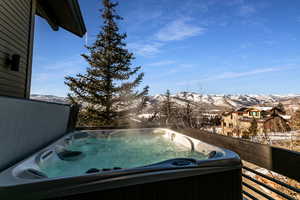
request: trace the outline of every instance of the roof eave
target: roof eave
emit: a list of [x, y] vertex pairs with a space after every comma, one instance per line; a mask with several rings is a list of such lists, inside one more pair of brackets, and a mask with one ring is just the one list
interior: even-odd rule
[[77, 16], [78, 26], [80, 28], [80, 32], [79, 33], [75, 33], [71, 31], [73, 33], [76, 35], [80, 36], [78, 37], [83, 37], [86, 33], [87, 32], [85, 24], [83, 18], [81, 10], [79, 4], [77, 0], [69, 0], [68, 3], [69, 1], [70, 8], [72, 8], [71, 10], [73, 11], [75, 16]]
[[[80, 37], [84, 36], [86, 32], [86, 29], [78, 1], [76, 0], [39, 0], [38, 3], [37, 15], [47, 20], [47, 21], [54, 31], [57, 31], [59, 27], [61, 27], [74, 34]], [[58, 11], [53, 8], [59, 8], [58, 10], [62, 8], [67, 8], [63, 10], [65, 12]], [[67, 12], [69, 13], [68, 18], [62, 15]]]

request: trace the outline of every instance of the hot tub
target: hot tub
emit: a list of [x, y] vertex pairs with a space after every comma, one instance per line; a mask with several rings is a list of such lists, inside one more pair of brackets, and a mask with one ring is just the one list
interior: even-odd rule
[[216, 147], [168, 129], [126, 129], [122, 130], [101, 130], [81, 131], [70, 133], [53, 144], [14, 166], [0, 173], [0, 197], [15, 199], [79, 199], [93, 199], [94, 195], [99, 195], [104, 198], [113, 199], [178, 199], [182, 198], [187, 199], [241, 199], [241, 162], [238, 155], [228, 150]]

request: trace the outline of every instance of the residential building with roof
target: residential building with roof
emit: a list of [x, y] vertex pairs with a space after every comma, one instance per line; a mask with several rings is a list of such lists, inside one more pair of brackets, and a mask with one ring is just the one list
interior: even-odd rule
[[260, 107], [243, 107], [238, 109], [234, 111], [224, 113], [222, 119], [222, 134], [230, 136], [241, 136], [247, 133], [254, 119], [257, 123], [257, 134], [261, 134], [273, 132], [285, 132], [290, 131], [289, 121], [287, 120], [291, 117], [283, 114], [281, 110], [276, 107]]

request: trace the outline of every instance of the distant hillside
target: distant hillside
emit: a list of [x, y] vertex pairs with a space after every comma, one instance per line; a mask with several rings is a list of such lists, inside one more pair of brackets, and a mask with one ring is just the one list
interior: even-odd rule
[[[288, 109], [294, 110], [299, 108], [300, 102], [300, 95], [211, 95], [207, 94], [203, 95], [201, 94], [188, 92], [188, 93], [181, 92], [176, 94], [172, 95], [172, 101], [180, 105], [184, 105], [187, 100], [191, 102], [195, 106], [201, 106], [207, 110], [212, 110], [212, 109], [221, 111], [231, 109], [235, 109], [240, 107], [258, 105], [268, 105], [270, 106], [278, 104], [280, 101]], [[35, 94], [30, 96], [33, 99], [44, 101], [60, 103], [67, 103], [67, 99], [64, 97], [59, 97], [51, 95], [37, 95]], [[150, 101], [149, 105], [150, 107], [161, 102], [165, 99], [165, 95], [156, 95], [150, 97]]]
[[[204, 95], [196, 93], [186, 93], [183, 92], [172, 95], [172, 100], [179, 104], [185, 104], [186, 99], [190, 101], [195, 105], [202, 106], [208, 110], [212, 109], [221, 110], [234, 109], [247, 106], [260, 105], [265, 105], [272, 106], [281, 103], [288, 109], [292, 108], [295, 109], [299, 108], [300, 102], [300, 95], [212, 95], [206, 94]], [[166, 97], [163, 95], [156, 95], [152, 97], [152, 101], [157, 103], [163, 101]]]
[[58, 103], [67, 104], [68, 102], [67, 103], [67, 98], [65, 97], [60, 97], [52, 95], [44, 95], [32, 94], [30, 97], [31, 99], [43, 101], [50, 102]]

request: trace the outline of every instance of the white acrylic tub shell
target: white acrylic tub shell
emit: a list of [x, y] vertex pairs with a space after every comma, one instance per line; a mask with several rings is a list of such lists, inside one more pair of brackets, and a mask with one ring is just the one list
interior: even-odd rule
[[[149, 176], [148, 181], [150, 181], [152, 176], [154, 179], [159, 174], [167, 179], [176, 177], [177, 176], [184, 176], [195, 173], [200, 174], [212, 173], [214, 171], [224, 171], [235, 168], [241, 167], [241, 162], [239, 156], [234, 152], [205, 143], [201, 141], [168, 129], [156, 128], [158, 129], [133, 129], [101, 130], [95, 130], [79, 131], [68, 134], [49, 146], [36, 153], [27, 159], [0, 173], [0, 197], [4, 194], [10, 195], [17, 194], [16, 190], [24, 192], [33, 190], [37, 187], [43, 185], [43, 190], [40, 195], [43, 196], [55, 195], [55, 189], [51, 190], [48, 188], [59, 188], [60, 191], [67, 188], [79, 187], [80, 184], [85, 184], [88, 182], [96, 184], [111, 183], [102, 188], [110, 186], [113, 187], [114, 180], [123, 180], [133, 178], [137, 179], [140, 181], [146, 181], [145, 177]], [[179, 158], [185, 162], [187, 161], [187, 165], [177, 166], [179, 165], [174, 165], [176, 159], [167, 160], [162, 162], [140, 167], [103, 172], [95, 174], [85, 174], [81, 176], [49, 178], [34, 179], [26, 177], [22, 177], [21, 175], [24, 170], [31, 169], [39, 170], [39, 164], [54, 161], [60, 158], [56, 155], [74, 140], [76, 140], [88, 137], [107, 137], [118, 134], [129, 134], [132, 132], [137, 132], [143, 134], [151, 134], [162, 133], [164, 137], [178, 144], [183, 145], [191, 150], [200, 152], [207, 156], [211, 151], [215, 151], [214, 157], [203, 160], [198, 160]]]

